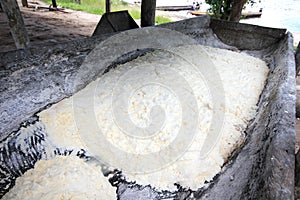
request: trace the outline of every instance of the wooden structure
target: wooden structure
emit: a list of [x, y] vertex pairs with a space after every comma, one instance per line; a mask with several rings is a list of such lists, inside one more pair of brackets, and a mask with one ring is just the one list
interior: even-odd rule
[[[258, 104], [257, 113], [254, 119], [250, 121], [245, 134], [247, 138], [244, 144], [239, 147], [223, 166], [221, 173], [204, 187], [194, 190], [181, 189], [161, 192], [156, 190], [150, 184], [146, 187], [130, 182], [124, 181], [124, 176], [117, 176], [114, 184], [118, 193], [118, 199], [170, 199], [170, 195], [179, 199], [204, 199], [208, 200], [239, 199], [294, 199], [295, 143], [295, 67], [292, 35], [284, 30], [216, 20], [204, 16], [158, 26], [181, 35], [180, 33], [185, 34], [181, 41], [155, 28], [131, 30], [132, 36], [127, 33], [123, 35], [123, 40], [112, 45], [108, 43], [104, 49], [99, 48], [96, 50], [101, 50], [90, 64], [83, 70], [83, 61], [92, 58], [88, 55], [102, 42], [111, 36], [110, 34], [76, 40], [44, 47], [32, 48], [24, 54], [24, 50], [0, 53], [0, 66], [4, 66], [0, 84], [8, 88], [0, 91], [0, 113], [5, 113], [4, 117], [0, 117], [0, 140], [5, 142], [0, 143], [0, 152], [1, 178], [6, 181], [0, 185], [0, 198], [13, 184], [16, 179], [29, 169], [44, 155], [52, 155], [57, 148], [48, 148], [47, 133], [41, 127], [27, 135], [21, 134], [24, 126], [30, 126], [38, 121], [36, 113], [74, 94], [92, 81], [101, 77], [106, 70], [115, 65], [117, 61], [124, 62], [129, 61], [141, 55], [142, 49], [160, 48], [168, 48], [175, 42], [176, 46], [187, 43], [185, 38], [191, 37], [200, 44], [204, 44], [208, 46], [243, 52], [265, 60], [270, 68], [265, 90], [262, 94]], [[115, 54], [116, 49], [124, 49], [127, 53], [118, 60], [119, 56]], [[57, 63], [57, 59], [48, 59], [53, 56], [58, 56], [65, 61]], [[159, 39], [153, 35], [153, 31], [161, 32]], [[36, 77], [44, 77], [42, 81]], [[128, 158], [125, 162], [132, 162]], [[54, 83], [55, 87], [49, 88]], [[79, 155], [84, 155], [81, 150]], [[6, 143], [5, 138], [9, 139]]]
[[142, 0], [141, 9], [141, 27], [151, 26], [155, 25], [155, 14], [156, 4], [156, 0]]
[[[29, 46], [29, 39], [23, 19], [18, 5], [16, 1], [17, 0], [0, 0], [0, 4], [3, 10], [6, 14], [9, 22], [10, 30], [14, 40], [17, 49], [20, 49], [25, 48]], [[142, 0], [141, 11], [141, 25], [142, 27], [155, 25], [155, 18], [156, 0]], [[109, 13], [111, 10], [111, 2], [110, 0], [106, 0], [106, 13]], [[22, 0], [22, 6], [24, 6], [28, 7], [28, 3], [27, 0]], [[56, 0], [52, 0], [52, 4], [53, 8], [57, 8]]]
[[53, 8], [57, 8], [57, 5], [56, 0], [52, 0], [52, 4]]
[[134, 20], [130, 15], [126, 9], [125, 11], [109, 12], [103, 14], [99, 22], [96, 27], [95, 32], [94, 30], [93, 36], [110, 33], [119, 32], [131, 29], [139, 28], [139, 27]]
[[[246, 19], [249, 18], [256, 18], [261, 17], [262, 13], [263, 12], [242, 12], [242, 18]], [[194, 11], [189, 11], [190, 14], [198, 16], [206, 15], [209, 14], [207, 15], [212, 15], [213, 13], [206, 12]]]
[[111, 10], [111, 1], [110, 0], [106, 0], [106, 13], [109, 13]]
[[187, 5], [185, 6], [160, 6], [156, 7], [156, 10], [169, 11], [175, 11], [190, 10], [192, 6], [193, 5]]
[[242, 12], [242, 16], [241, 17], [246, 19], [251, 18], [256, 18], [261, 17], [262, 13], [263, 12]]

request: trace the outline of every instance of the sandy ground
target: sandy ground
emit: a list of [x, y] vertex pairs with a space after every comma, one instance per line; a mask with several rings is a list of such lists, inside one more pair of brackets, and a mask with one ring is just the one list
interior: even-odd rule
[[[84, 12], [65, 9], [62, 13], [61, 11], [57, 12], [50, 11], [46, 9], [26, 8], [21, 6], [20, 0], [18, 0], [20, 7], [29, 36], [31, 45], [34, 46], [46, 43], [59, 43], [57, 42], [72, 40], [91, 36], [95, 28], [101, 17], [100, 15], [90, 14]], [[6, 15], [2, 12], [0, 12], [0, 51], [6, 51], [15, 49], [14, 43], [9, 30]], [[157, 14], [163, 16], [170, 18], [175, 21], [193, 17], [185, 11], [177, 12], [171, 12], [157, 11]], [[296, 150], [300, 149], [300, 119], [297, 119], [297, 125]], [[50, 6], [38, 0], [33, 1], [29, 1], [29, 5], [36, 7], [41, 6], [46, 7]], [[297, 45], [300, 39], [300, 33], [293, 33], [294, 37], [294, 44]], [[297, 80], [297, 85], [300, 85], [300, 76]]]
[[[95, 28], [101, 17], [100, 15], [96, 15], [90, 14], [84, 12], [65, 9], [64, 12], [58, 11], [59, 12], [50, 11], [46, 9], [39, 9], [22, 7], [18, 1], [20, 7], [27, 30], [29, 35], [30, 41], [33, 46], [44, 43], [56, 43], [58, 42], [72, 40], [84, 37], [88, 37], [91, 36]], [[2, 12], [0, 12], [0, 51], [5, 51], [15, 49], [14, 43], [10, 33], [6, 15]], [[29, 1], [29, 5], [34, 6], [39, 6], [48, 7], [49, 5], [44, 3], [40, 1]]]
[[297, 46], [300, 41], [300, 32], [294, 32], [293, 34], [292, 32], [294, 39], [294, 46]]
[[[26, 8], [21, 6], [21, 0], [18, 0], [21, 12], [22, 12], [25, 24], [29, 35], [30, 41], [33, 46], [45, 43], [56, 43], [58, 42], [72, 40], [84, 37], [88, 37], [91, 36], [95, 28], [101, 17], [100, 15], [91, 14], [80, 11], [75, 11], [68, 9], [64, 9], [63, 12], [59, 11], [59, 12], [50, 11], [46, 9]], [[11, 50], [15, 49], [13, 40], [10, 33], [5, 13], [0, 12], [0, 51], [4, 51]], [[167, 17], [175, 21], [184, 19], [194, 17], [186, 11], [174, 12], [157, 11], [156, 15]], [[48, 7], [49, 5], [39, 0], [29, 1], [29, 5], [32, 7]], [[296, 46], [300, 40], [300, 33], [293, 33], [294, 37], [294, 42]], [[139, 25], [139, 20], [137, 22]]]

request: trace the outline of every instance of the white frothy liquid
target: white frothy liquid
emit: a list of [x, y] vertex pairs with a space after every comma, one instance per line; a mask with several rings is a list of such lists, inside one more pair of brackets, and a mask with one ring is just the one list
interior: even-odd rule
[[[202, 187], [206, 181], [210, 181], [217, 174], [221, 171], [221, 167], [231, 154], [237, 148], [244, 142], [245, 136], [244, 131], [249, 121], [255, 116], [260, 95], [264, 87], [269, 70], [265, 62], [247, 55], [226, 50], [198, 45], [170, 48], [169, 52], [163, 51], [156, 51], [119, 66], [105, 74], [74, 95], [73, 98], [83, 98], [92, 92], [94, 100], [93, 110], [97, 123], [97, 130], [91, 127], [85, 113], [84, 105], [82, 105], [82, 111], [75, 119], [72, 98], [66, 99], [39, 113], [40, 120], [45, 124], [47, 132], [53, 143], [60, 147], [73, 148], [83, 148], [89, 150], [89, 146], [83, 142], [82, 137], [89, 137], [94, 134], [99, 134], [99, 130], [105, 136], [106, 140], [119, 150], [132, 154], [134, 159], [129, 161], [127, 157], [119, 158], [118, 162], [132, 162], [138, 166], [139, 159], [145, 155], [159, 152], [171, 143], [176, 137], [181, 125], [186, 123], [182, 117], [181, 103], [171, 89], [159, 84], [146, 84], [139, 88], [133, 88], [126, 105], [124, 112], [136, 127], [147, 128], [155, 116], [151, 116], [151, 110], [154, 106], [158, 106], [164, 110], [165, 117], [162, 128], [156, 132], [154, 136], [149, 139], [134, 137], [128, 133], [117, 123], [112, 109], [113, 103], [123, 103], [121, 102], [112, 102], [113, 95], [120, 95], [114, 93], [115, 86], [126, 74], [134, 72], [134, 74], [126, 79], [128, 84], [141, 80], [150, 75], [159, 78], [165, 71], [171, 68], [187, 81], [197, 102], [199, 114], [199, 120], [193, 140], [188, 148], [177, 161], [152, 172], [142, 173], [136, 173], [129, 171], [123, 171], [127, 179], [145, 185], [149, 184], [159, 189], [175, 190], [174, 183], [178, 183], [185, 187], [196, 189]], [[220, 76], [225, 93], [224, 105], [219, 110], [215, 111], [208, 84], [212, 84], [215, 77], [201, 77], [188, 66], [188, 60], [196, 60], [201, 53], [206, 54], [213, 64]], [[208, 138], [213, 112], [224, 112], [224, 119], [221, 123], [222, 128], [217, 141], [213, 141], [214, 145], [213, 150], [204, 157], [200, 153], [204, 143]], [[39, 185], [32, 187], [33, 192], [42, 191], [55, 186], [51, 184], [45, 188]], [[104, 178], [98, 178], [98, 186], [106, 189], [108, 182]], [[49, 174], [45, 177], [59, 182], [64, 182], [64, 174], [59, 175], [63, 178], [59, 180]], [[77, 127], [76, 120], [86, 121], [86, 126]], [[59, 167], [64, 168], [65, 164], [58, 159], [49, 162], [58, 162]], [[175, 79], [171, 82], [178, 87], [182, 84]], [[98, 145], [98, 150], [102, 152], [101, 141], [95, 141]], [[185, 55], [183, 59], [177, 58], [175, 52]], [[111, 195], [112, 187], [106, 190], [105, 195]], [[76, 174], [65, 172], [67, 179]], [[87, 176], [83, 170], [75, 176]], [[94, 187], [89, 187], [90, 192], [96, 192]], [[31, 173], [31, 179], [35, 181], [35, 174]], [[196, 68], [205, 67], [199, 64]], [[36, 184], [36, 182], [30, 183], [26, 182], [25, 184]], [[24, 182], [29, 179], [21, 178]], [[87, 163], [80, 163], [86, 167]], [[89, 174], [89, 176], [96, 176], [96, 174]], [[16, 185], [21, 184], [21, 179]], [[9, 193], [17, 191], [14, 189]], [[84, 177], [80, 181], [85, 181]], [[57, 195], [54, 191], [52, 195]], [[83, 195], [81, 199], [85, 199]]]

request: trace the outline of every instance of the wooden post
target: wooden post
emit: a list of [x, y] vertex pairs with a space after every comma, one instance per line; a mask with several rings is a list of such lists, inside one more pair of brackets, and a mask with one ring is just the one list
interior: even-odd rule
[[111, 4], [110, 0], [106, 0], [106, 13], [109, 13], [111, 10]]
[[28, 1], [26, 0], [22, 0], [22, 6], [24, 7], [28, 7]]
[[141, 27], [151, 26], [155, 25], [155, 14], [156, 4], [156, 0], [142, 0], [141, 11]]
[[25, 48], [29, 46], [29, 39], [25, 26], [19, 7], [16, 1], [17, 0], [1, 0], [0, 2], [3, 10], [6, 14], [8, 19], [9, 24], [11, 33], [13, 37], [16, 47], [19, 49]]
[[[299, 41], [295, 54], [296, 69], [296, 77], [299, 73], [300, 69], [300, 43]], [[300, 184], [300, 180], [299, 178], [299, 182]], [[299, 171], [300, 173], [300, 168]], [[299, 154], [300, 156], [300, 153]], [[300, 162], [299, 163], [300, 165]]]
[[52, 0], [52, 4], [53, 8], [57, 8], [57, 5], [56, 0]]

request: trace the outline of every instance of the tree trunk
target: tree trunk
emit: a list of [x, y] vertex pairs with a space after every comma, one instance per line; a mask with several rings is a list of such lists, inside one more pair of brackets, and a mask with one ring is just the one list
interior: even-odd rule
[[8, 19], [9, 24], [11, 33], [13, 37], [16, 47], [19, 49], [25, 48], [29, 46], [29, 39], [25, 26], [19, 7], [16, 1], [17, 0], [1, 0], [0, 2], [3, 10], [6, 14]]
[[111, 10], [111, 1], [110, 0], [106, 0], [106, 13], [109, 13]]
[[142, 0], [141, 11], [141, 25], [142, 27], [151, 26], [155, 25], [155, 14], [156, 4], [156, 0]]
[[57, 8], [57, 5], [56, 0], [52, 0], [52, 4], [53, 8]]
[[233, 4], [233, 0], [225, 0], [224, 3], [222, 11], [223, 9], [223, 17], [220, 19], [226, 20], [228, 20], [226, 21], [230, 20], [231, 13], [231, 9]]
[[230, 21], [239, 22], [240, 18], [241, 18], [242, 10], [245, 4], [246, 2], [247, 4], [247, 0], [233, 0], [232, 12], [230, 17]]

